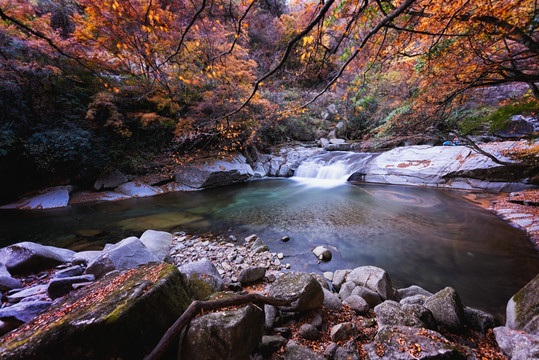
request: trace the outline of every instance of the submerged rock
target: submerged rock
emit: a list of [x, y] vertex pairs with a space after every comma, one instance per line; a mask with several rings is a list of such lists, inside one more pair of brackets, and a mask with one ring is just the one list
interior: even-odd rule
[[198, 317], [191, 321], [189, 328], [181, 344], [181, 359], [204, 360], [224, 359], [229, 360], [241, 360], [248, 359], [249, 354], [254, 351], [262, 339], [264, 322], [264, 315], [262, 310], [253, 305], [248, 305], [237, 310], [228, 310], [205, 314]]
[[324, 246], [317, 246], [319, 247], [315, 247], [312, 251], [315, 256], [320, 260], [326, 262], [331, 260], [332, 256], [332, 255], [331, 251]]
[[57, 302], [45, 312], [24, 326], [0, 340], [0, 359], [36, 359], [51, 360], [74, 359], [110, 359], [114, 358], [139, 359], [150, 352], [164, 333], [183, 312], [191, 302], [184, 289], [179, 271], [174, 266], [165, 264], [146, 264], [118, 275], [111, 274]]

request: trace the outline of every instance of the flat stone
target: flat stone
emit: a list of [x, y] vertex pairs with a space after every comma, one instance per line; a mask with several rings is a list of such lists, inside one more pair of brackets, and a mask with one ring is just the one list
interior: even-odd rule
[[298, 311], [306, 311], [319, 308], [323, 304], [324, 298], [324, 294], [321, 286], [318, 281], [308, 274], [292, 271], [282, 274], [270, 287], [268, 296], [271, 296], [283, 298], [287, 298], [299, 295], [298, 299], [294, 301], [288, 309]]
[[84, 267], [77, 265], [78, 266], [73, 266], [57, 271], [53, 276], [53, 278], [59, 279], [60, 278], [64, 278], [76, 276], [80, 275], [85, 271]]
[[52, 246], [47, 246], [31, 242], [20, 242], [0, 249], [0, 263], [4, 264], [11, 274], [27, 273], [34, 273], [54, 267], [61, 264], [70, 262], [76, 252]]
[[49, 285], [34, 285], [36, 286], [29, 287], [13, 293], [7, 296], [7, 298], [8, 302], [12, 303], [16, 303], [20, 301], [25, 298], [41, 294], [46, 294], [47, 292], [47, 286]]
[[0, 309], [0, 320], [13, 319], [25, 323], [29, 321], [38, 315], [45, 311], [50, 307], [52, 302], [48, 301], [29, 301], [27, 302], [21, 302], [17, 304]]
[[338, 342], [347, 340], [358, 335], [359, 331], [354, 323], [350, 322], [346, 322], [344, 323], [338, 324], [332, 327], [330, 331], [330, 337], [333, 342]]
[[0, 206], [0, 209], [47, 209], [64, 207], [68, 205], [70, 197], [69, 194], [69, 190], [64, 188], [58, 188], [49, 191], [43, 194], [39, 195], [10, 204], [2, 206]]
[[61, 278], [53, 279], [50, 282], [47, 288], [47, 292], [48, 296], [52, 299], [58, 298], [67, 294], [73, 290], [73, 284], [78, 283], [82, 283], [91, 282], [95, 280], [94, 275], [90, 274], [86, 275]]

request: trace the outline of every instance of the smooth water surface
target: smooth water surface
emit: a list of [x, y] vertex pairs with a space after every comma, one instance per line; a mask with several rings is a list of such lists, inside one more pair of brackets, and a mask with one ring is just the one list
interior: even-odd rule
[[[106, 242], [116, 242], [127, 236], [139, 236], [147, 229], [197, 233], [210, 232], [236, 236], [240, 239], [252, 233], [258, 234], [274, 252], [284, 252], [286, 262], [297, 270], [322, 272], [373, 264], [387, 270], [397, 288], [417, 284], [433, 292], [447, 286], [455, 286], [466, 305], [482, 308], [503, 318], [507, 300], [521, 287], [539, 272], [539, 255], [526, 235], [496, 215], [462, 199], [459, 193], [428, 188], [347, 183], [331, 188], [323, 188], [288, 179], [268, 179], [203, 191], [170, 193], [148, 198], [77, 205], [64, 209], [26, 212], [22, 211], [0, 211], [0, 246], [26, 240], [73, 248], [77, 250], [100, 248]], [[334, 256], [330, 262], [319, 264], [310, 250], [317, 245], [330, 245]], [[285, 244], [278, 239], [288, 234], [292, 239]]]

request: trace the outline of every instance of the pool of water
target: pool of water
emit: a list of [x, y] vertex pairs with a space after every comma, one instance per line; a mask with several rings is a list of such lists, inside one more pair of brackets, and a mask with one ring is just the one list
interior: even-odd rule
[[[71, 248], [75, 250], [99, 249], [107, 242], [116, 242], [127, 236], [139, 236], [148, 229], [197, 233], [211, 232], [241, 238], [252, 233], [258, 234], [273, 252], [283, 252], [294, 270], [323, 272], [374, 264], [387, 270], [397, 288], [416, 284], [434, 292], [446, 286], [455, 286], [466, 305], [484, 309], [503, 319], [507, 300], [539, 272], [539, 254], [523, 231], [513, 227], [496, 215], [463, 199], [461, 193], [427, 188], [348, 183], [331, 187], [312, 186], [310, 182], [287, 179], [268, 179], [203, 191], [170, 193], [152, 197], [111, 202], [98, 202], [71, 206], [63, 209], [35, 211], [0, 211], [0, 246], [21, 241], [31, 241]], [[327, 245], [333, 249], [333, 260], [319, 264], [310, 250], [319, 245]], [[279, 240], [285, 234], [292, 239], [285, 244]]]

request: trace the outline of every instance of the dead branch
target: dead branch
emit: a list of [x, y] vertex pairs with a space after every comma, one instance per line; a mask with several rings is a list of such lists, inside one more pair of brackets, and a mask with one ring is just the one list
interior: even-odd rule
[[280, 298], [265, 296], [258, 294], [249, 294], [245, 295], [240, 295], [228, 298], [209, 301], [193, 301], [185, 311], [167, 331], [149, 355], [144, 358], [144, 360], [159, 360], [173, 341], [175, 341], [185, 326], [197, 315], [203, 311], [215, 310], [231, 306], [236, 306], [248, 304], [265, 304], [277, 306], [290, 306], [292, 302], [298, 299], [299, 295], [284, 299]]

